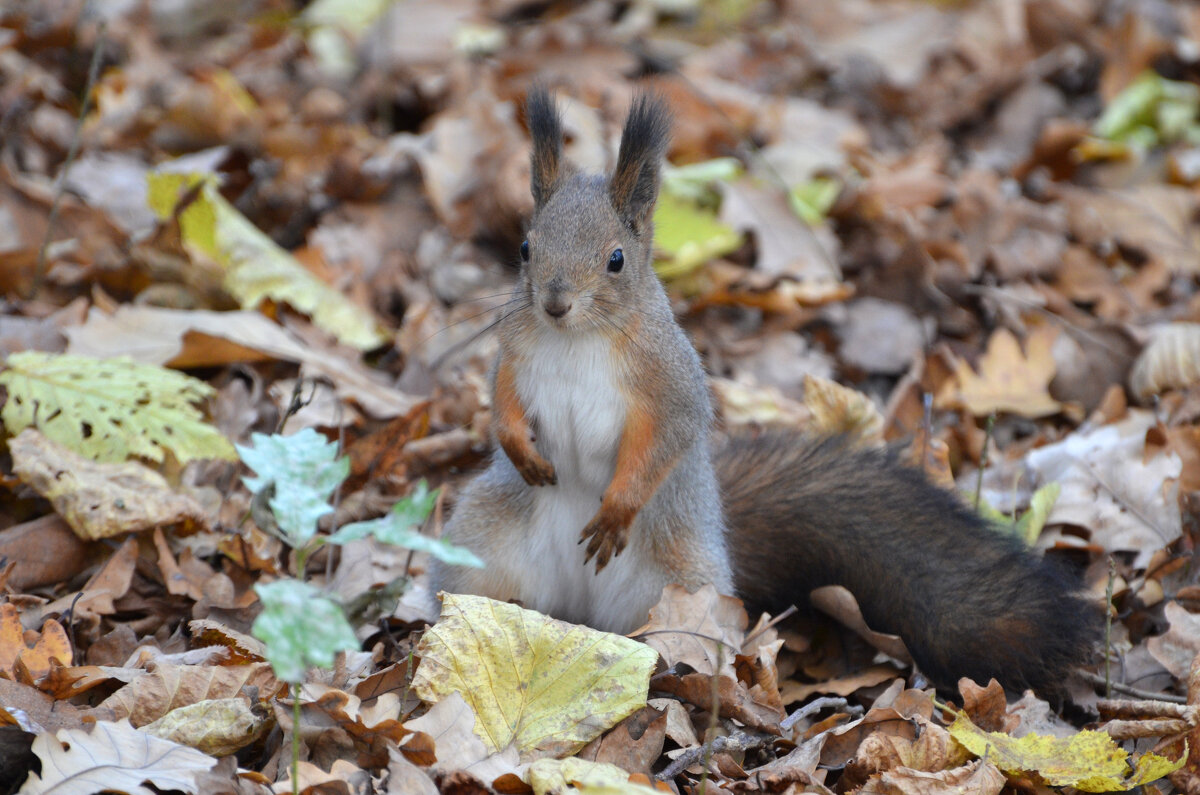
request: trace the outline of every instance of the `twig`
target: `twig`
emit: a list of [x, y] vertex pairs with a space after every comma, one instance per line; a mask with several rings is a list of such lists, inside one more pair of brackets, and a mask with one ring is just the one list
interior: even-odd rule
[[827, 708], [843, 709], [852, 714], [860, 714], [864, 711], [860, 705], [850, 705], [846, 699], [841, 697], [821, 697], [801, 707], [781, 721], [780, 728], [784, 730], [789, 730], [799, 721]]
[[29, 295], [30, 300], [36, 298], [44, 280], [47, 252], [65, 189], [68, 173], [78, 154], [81, 140], [82, 127], [90, 108], [93, 90], [97, 78], [103, 50], [106, 23], [102, 21], [99, 26], [84, 91], [84, 95], [67, 155], [58, 177], [42, 243], [40, 247]]
[[754, 734], [741, 729], [728, 736], [717, 737], [708, 742], [687, 749], [664, 769], [654, 777], [660, 781], [668, 781], [679, 775], [687, 768], [704, 759], [706, 760], [704, 767], [707, 771], [707, 762], [713, 752], [737, 751], [745, 751], [758, 748], [776, 739], [773, 735], [763, 734]]
[[976, 490], [974, 504], [974, 510], [978, 513], [981, 501], [982, 483], [985, 471], [988, 465], [989, 449], [994, 427], [995, 419], [995, 414], [991, 413], [988, 417], [985, 429], [985, 437], [981, 454], [981, 458], [976, 481]]
[[[1185, 697], [1168, 694], [1157, 694], [1117, 682], [1111, 682], [1111, 689], [1115, 692], [1141, 699], [1162, 701], [1174, 704], [1187, 704]], [[1105, 678], [1089, 671], [1080, 670], [1076, 673], [1094, 686], [1106, 686]]]
[[1106, 584], [1105, 649], [1105, 698], [1111, 698], [1112, 694], [1111, 677], [1111, 670], [1112, 650], [1111, 635], [1113, 608], [1114, 584], [1116, 575], [1115, 562], [1111, 555], [1108, 560], [1109, 568], [1107, 586]]

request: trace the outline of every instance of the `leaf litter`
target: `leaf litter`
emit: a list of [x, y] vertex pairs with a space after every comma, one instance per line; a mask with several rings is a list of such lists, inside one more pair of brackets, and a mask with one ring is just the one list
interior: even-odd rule
[[[94, 9], [19, 0], [0, 12], [0, 344], [7, 449], [0, 545], [0, 742], [0, 783], [23, 792], [170, 789], [203, 792], [334, 791], [635, 791], [668, 769], [676, 790], [918, 792], [1054, 787], [1122, 789], [1147, 781], [1195, 792], [1200, 719], [1177, 701], [1197, 701], [1200, 594], [1193, 570], [1200, 471], [1196, 221], [1200, 142], [1194, 54], [1200, 15], [1188, 6], [1032, 0], [998, 4], [590, 2], [316, 3], [180, 4]], [[852, 431], [866, 444], [891, 444], [998, 524], [1084, 571], [1089, 592], [1112, 601], [1107, 663], [1069, 686], [1070, 710], [964, 683], [948, 711], [907, 667], [903, 644], [866, 626], [850, 592], [817, 597], [846, 629], [756, 624], [726, 597], [669, 590], [636, 639], [596, 639], [624, 651], [575, 662], [575, 674], [594, 682], [617, 659], [638, 659], [637, 676], [526, 701], [536, 671], [510, 639], [543, 619], [503, 604], [422, 630], [430, 615], [422, 574], [428, 557], [460, 554], [435, 540], [458, 489], [488, 454], [490, 325], [509, 288], [530, 200], [522, 97], [535, 80], [557, 88], [565, 108], [568, 155], [595, 170], [609, 166], [635, 74], [647, 74], [677, 115], [655, 255], [678, 315], [704, 356], [726, 424]], [[504, 683], [430, 674], [454, 645], [486, 631], [492, 669], [518, 672]], [[1098, 713], [1115, 736], [1153, 738], [1133, 759], [1089, 732]], [[284, 427], [305, 450], [262, 440]], [[589, 731], [574, 735], [555, 722], [574, 714]], [[305, 749], [293, 771], [290, 737]]]

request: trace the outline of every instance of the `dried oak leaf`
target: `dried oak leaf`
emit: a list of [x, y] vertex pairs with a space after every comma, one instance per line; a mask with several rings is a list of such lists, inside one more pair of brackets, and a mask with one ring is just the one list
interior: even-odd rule
[[181, 665], [155, 664], [152, 670], [119, 689], [105, 700], [101, 705], [111, 708], [117, 718], [129, 718], [133, 725], [139, 727], [159, 719], [177, 709], [202, 702], [239, 696], [245, 686], [257, 687], [260, 698], [268, 698], [281, 692], [283, 686], [274, 676], [268, 663], [258, 663], [249, 665]]
[[1024, 354], [1014, 335], [1006, 329], [998, 329], [989, 339], [986, 352], [980, 360], [978, 375], [965, 361], [959, 360], [956, 365], [957, 395], [945, 390], [939, 397], [940, 405], [962, 407], [975, 416], [986, 416], [995, 412], [1009, 412], [1031, 418], [1049, 416], [1062, 410], [1062, 405], [1050, 396], [1048, 388], [1057, 370], [1050, 350], [1058, 330], [1048, 327], [1040, 327], [1028, 335]]
[[43, 624], [41, 631], [24, 631], [17, 607], [10, 603], [0, 604], [0, 673], [13, 680], [19, 662], [35, 682], [50, 672], [52, 659], [63, 665], [70, 665], [72, 658], [71, 644], [64, 629], [57, 621], [50, 619]]
[[712, 585], [704, 585], [694, 595], [678, 584], [664, 587], [660, 602], [650, 610], [648, 622], [632, 634], [660, 653], [669, 666], [682, 662], [701, 674], [714, 674], [718, 669], [732, 673], [733, 660], [744, 640], [748, 617], [740, 600], [719, 594]]
[[91, 795], [96, 792], [117, 790], [135, 795], [152, 795], [156, 791], [143, 784], [150, 783], [159, 791], [168, 790], [197, 791], [197, 777], [217, 764], [214, 758], [193, 749], [149, 735], [132, 727], [126, 719], [118, 722], [98, 722], [91, 731], [63, 729], [53, 735], [46, 733], [38, 735], [33, 742], [33, 751], [41, 761], [41, 774], [32, 773], [20, 791], [26, 795], [49, 793], [56, 795]]

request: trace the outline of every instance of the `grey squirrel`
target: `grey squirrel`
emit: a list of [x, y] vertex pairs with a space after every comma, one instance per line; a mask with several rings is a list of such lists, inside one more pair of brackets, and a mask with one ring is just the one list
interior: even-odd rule
[[840, 438], [813, 439], [787, 431], [712, 441], [713, 410], [700, 358], [672, 314], [667, 295], [652, 268], [652, 214], [669, 133], [669, 116], [661, 101], [648, 93], [634, 98], [612, 176], [585, 174], [564, 159], [561, 121], [552, 95], [537, 87], [527, 97], [535, 210], [521, 253], [522, 268], [512, 301], [499, 325], [499, 353], [493, 375], [493, 428], [497, 447], [489, 467], [464, 488], [446, 528], [446, 537], [486, 560], [483, 570], [432, 564], [433, 589], [484, 595], [604, 630], [627, 633], [642, 624], [666, 584], [678, 583], [691, 590], [708, 583], [743, 598], [750, 608], [776, 612], [805, 603], [812, 587], [839, 583], [854, 593], [871, 628], [901, 634], [921, 670], [942, 687], [964, 675], [982, 683], [994, 676], [1008, 688], [1059, 689], [1069, 669], [1089, 656], [1099, 614], [1078, 594], [1075, 580], [995, 530], [946, 492], [886, 452], [861, 449]]

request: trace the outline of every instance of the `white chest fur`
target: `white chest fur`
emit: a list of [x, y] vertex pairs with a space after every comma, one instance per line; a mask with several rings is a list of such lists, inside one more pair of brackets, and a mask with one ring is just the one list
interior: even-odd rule
[[[612, 341], [601, 338], [548, 335], [529, 350], [515, 371], [518, 396], [536, 432], [538, 449], [556, 469], [557, 485], [533, 487], [531, 511], [514, 544], [503, 551], [522, 572], [520, 598], [529, 608], [610, 631], [627, 632], [643, 621], [647, 607], [653, 604], [667, 579], [645, 555], [625, 554], [617, 557], [597, 577], [593, 564], [584, 563], [585, 547], [576, 544], [583, 528], [597, 513], [604, 493], [612, 479], [626, 414], [626, 397], [617, 385], [622, 375], [612, 359]], [[536, 572], [527, 568], [536, 560]]]
[[554, 466], [561, 488], [585, 493], [598, 498], [611, 481], [626, 413], [625, 396], [617, 387], [620, 376], [612, 356], [612, 341], [595, 335], [545, 334], [530, 350], [515, 372], [518, 395], [537, 436], [537, 447]]

